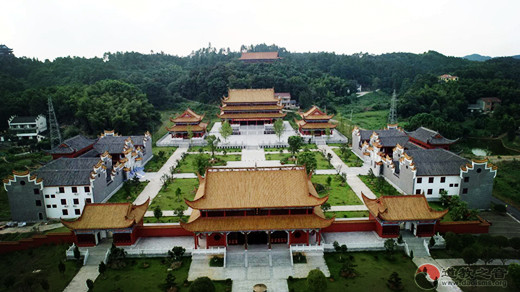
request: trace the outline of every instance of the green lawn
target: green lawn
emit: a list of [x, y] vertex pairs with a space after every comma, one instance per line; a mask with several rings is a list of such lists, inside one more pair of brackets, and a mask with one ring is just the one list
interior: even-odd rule
[[[334, 169], [333, 167], [323, 155], [318, 151], [314, 151], [315, 156], [317, 161], [317, 169]], [[282, 159], [287, 157], [287, 158], [291, 157], [291, 154], [287, 153], [281, 154], [278, 153], [274, 154], [265, 154], [266, 160], [282, 160]], [[289, 163], [294, 163], [290, 161]]]
[[350, 154], [347, 160], [343, 157], [339, 148], [333, 148], [332, 150], [337, 154], [348, 167], [360, 167], [363, 165], [363, 161], [356, 155], [350, 150], [347, 150], [351, 153]]
[[493, 196], [494, 196], [520, 209], [520, 190], [518, 189], [518, 185], [520, 174], [520, 161], [509, 161], [507, 162], [503, 162], [497, 163], [498, 168], [496, 177], [494, 183], [493, 192]]
[[369, 217], [369, 212], [367, 211], [339, 211], [333, 212], [335, 211], [328, 211], [330, 212], [326, 212], [325, 214], [327, 218], [331, 218], [334, 216], [337, 218], [348, 218]]
[[383, 178], [380, 189], [379, 187], [378, 189], [378, 178], [376, 178], [371, 181], [368, 176], [369, 175], [359, 175], [359, 177], [374, 194], [378, 197], [382, 196], [383, 195], [402, 195], [396, 189], [385, 180]]
[[[315, 184], [322, 184], [325, 188], [323, 191], [319, 192], [320, 196], [324, 196], [329, 195], [328, 203], [332, 206], [341, 205], [362, 205], [362, 203], [354, 192], [346, 182], [343, 187], [341, 185], [342, 183], [337, 175], [313, 175], [311, 181]], [[332, 177], [330, 188], [326, 182], [328, 177]]]
[[[208, 146], [203, 146], [205, 147], [199, 146], [191, 146], [188, 150], [188, 152], [199, 152], [200, 150], [210, 152], [210, 150]], [[237, 153], [242, 151], [242, 149], [240, 148], [231, 148], [227, 149], [224, 150], [226, 150], [227, 153]], [[216, 150], [215, 152], [221, 152], [225, 149], [217, 149]]]
[[[266, 147], [268, 148], [263, 148], [265, 152], [278, 152], [281, 150], [289, 151], [289, 148], [285, 147], [280, 148]], [[317, 149], [317, 148], [316, 144], [304, 144], [304, 145], [300, 151], [302, 151], [306, 149]]]
[[[134, 291], [164, 292], [161, 286], [164, 282], [166, 278], [168, 266], [162, 263], [165, 260], [161, 258], [148, 258], [146, 259], [126, 259], [127, 265], [122, 269], [118, 270], [108, 269], [104, 276], [99, 276], [95, 281], [93, 291], [107, 292], [112, 291], [123, 291], [127, 292]], [[187, 280], [189, 268], [191, 263], [191, 258], [185, 256], [181, 267], [171, 272], [175, 277], [175, 282], [180, 289], [178, 291], [185, 292], [189, 291], [189, 287], [184, 287], [183, 283]], [[224, 292], [226, 287], [223, 281], [214, 282], [217, 292]], [[150, 266], [144, 268], [145, 263]]]
[[[176, 169], [177, 172], [182, 173], [194, 173], [196, 172], [196, 168], [194, 165], [195, 157], [198, 155], [202, 155], [208, 159], [209, 160], [211, 155], [207, 154], [187, 154], [184, 159], [181, 160], [178, 165]], [[211, 165], [218, 166], [225, 166], [227, 161], [238, 161], [241, 159], [241, 155], [231, 154], [229, 155], [216, 155], [215, 157], [221, 161]]]
[[153, 147], [152, 151], [154, 156], [153, 157], [145, 166], [145, 172], [155, 172], [159, 171], [166, 161], [170, 158], [173, 153], [177, 148], [178, 147]]
[[[50, 245], [37, 248], [0, 255], [0, 287], [0, 291], [27, 291], [36, 292], [44, 291], [40, 285], [41, 279], [47, 279], [50, 287], [49, 291], [60, 292], [65, 288], [77, 272], [81, 266], [81, 262], [79, 265], [74, 261], [66, 261], [65, 263], [66, 269], [63, 275], [59, 273], [58, 268], [59, 261], [65, 261], [65, 253], [68, 246], [64, 245]], [[5, 285], [6, 279], [11, 278], [14, 280], [14, 285], [8, 288]]]
[[[159, 191], [158, 195], [154, 198], [149, 207], [149, 210], [153, 210], [156, 206], [160, 206], [161, 210], [174, 210], [181, 206], [182, 206], [186, 209], [187, 207], [184, 201], [184, 198], [191, 200], [194, 198], [196, 189], [199, 183], [197, 179], [175, 179], [173, 183], [169, 185], [166, 190], [162, 189]], [[181, 188], [181, 199], [182, 200], [178, 201], [175, 195], [177, 188]]]
[[146, 186], [149, 182], [139, 182], [136, 186], [132, 181], [128, 181], [124, 183], [128, 186], [123, 185], [108, 201], [109, 202], [133, 202]]
[[359, 126], [360, 128], [367, 129], [380, 129], [384, 128], [387, 124], [389, 110], [379, 110], [377, 111], [369, 111], [358, 113], [353, 114], [353, 118], [352, 123]]
[[[401, 278], [404, 289], [403, 291], [420, 291], [417, 287], [414, 280], [414, 275], [417, 268], [410, 259], [402, 253], [396, 252], [393, 261], [387, 259], [385, 253], [381, 252], [359, 252], [343, 255], [343, 257], [353, 255], [353, 263], [358, 266], [355, 269], [358, 277], [348, 279], [341, 277], [340, 272], [342, 264], [338, 259], [340, 254], [334, 253], [326, 253], [324, 257], [334, 281], [327, 281], [327, 288], [321, 291], [339, 292], [342, 291], [367, 291], [371, 292], [380, 291], [390, 291], [386, 285], [387, 280], [392, 272], [397, 272]], [[296, 279], [288, 282], [290, 291], [308, 291], [307, 286], [306, 279]]]

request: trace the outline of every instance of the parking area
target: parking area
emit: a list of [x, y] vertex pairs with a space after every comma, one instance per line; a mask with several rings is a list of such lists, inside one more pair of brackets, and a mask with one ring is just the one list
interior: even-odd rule
[[520, 222], [519, 222], [507, 214], [500, 214], [493, 212], [482, 212], [478, 215], [487, 220], [492, 224], [489, 230], [491, 235], [502, 235], [509, 238], [516, 237], [520, 237]]

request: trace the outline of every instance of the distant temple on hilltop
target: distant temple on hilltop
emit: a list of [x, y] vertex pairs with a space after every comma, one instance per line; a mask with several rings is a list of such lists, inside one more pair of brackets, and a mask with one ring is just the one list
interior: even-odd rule
[[312, 236], [316, 237], [315, 242], [321, 244], [321, 230], [331, 225], [335, 219], [326, 219], [320, 206], [327, 201], [328, 196], [320, 198], [303, 166], [291, 167], [233, 168], [208, 168], [204, 178], [199, 177], [200, 184], [194, 199], [185, 203], [193, 210], [187, 223], [181, 223], [182, 228], [194, 233], [195, 249], [200, 247], [199, 239], [204, 238], [206, 248], [214, 246], [242, 245], [247, 249], [249, 244], [266, 244], [270, 248], [273, 243], [294, 244], [309, 244]]
[[278, 54], [278, 52], [243, 52], [239, 60], [245, 63], [271, 63], [273, 62], [281, 59]]
[[283, 106], [280, 99], [276, 97], [273, 88], [267, 89], [229, 89], [228, 96], [222, 99], [221, 113], [217, 115], [222, 121], [222, 122], [227, 121], [231, 124], [250, 125], [257, 125], [272, 124], [275, 120], [284, 118], [286, 114], [282, 112]]
[[174, 123], [173, 127], [166, 128], [170, 133], [172, 138], [179, 138], [186, 139], [188, 138], [190, 130], [193, 136], [192, 137], [200, 138], [204, 137], [206, 133], [207, 123], [203, 123], [202, 120], [204, 117], [204, 115], [199, 115], [197, 114], [189, 108], [179, 115], [174, 119], [170, 118], [170, 121]]
[[320, 110], [317, 106], [313, 106], [312, 108], [307, 111], [303, 113], [299, 112], [300, 117], [301, 116], [302, 120], [295, 120], [296, 124], [298, 125], [299, 131], [301, 135], [312, 136], [326, 136], [329, 129], [329, 135], [332, 136], [333, 134], [333, 129], [337, 127], [329, 121], [335, 115], [328, 115]]
[[11, 55], [13, 54], [13, 50], [5, 45], [4, 44], [0, 44], [0, 56], [4, 56]]

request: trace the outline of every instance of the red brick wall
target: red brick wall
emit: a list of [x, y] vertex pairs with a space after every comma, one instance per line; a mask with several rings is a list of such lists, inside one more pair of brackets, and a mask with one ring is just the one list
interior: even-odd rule
[[65, 232], [63, 233], [52, 233], [45, 235], [35, 235], [31, 238], [22, 239], [18, 241], [12, 241], [0, 242], [0, 254], [2, 254], [14, 251], [24, 250], [41, 246], [47, 244], [70, 244], [74, 242], [74, 237], [72, 232]]
[[175, 225], [171, 225], [149, 226], [137, 226], [137, 237], [165, 237], [186, 236], [193, 236], [193, 233], [188, 231], [184, 229], [179, 225]]
[[[221, 233], [214, 233], [210, 235], [208, 235], [206, 243], [208, 247], [215, 246], [226, 246], [226, 235]], [[220, 237], [218, 240], [214, 237]]]
[[435, 232], [446, 233], [446, 232], [463, 233], [470, 233], [475, 234], [488, 233], [490, 224], [483, 219], [479, 217], [479, 221], [472, 221], [450, 222], [438, 222], [435, 228]]
[[369, 220], [363, 219], [365, 220], [356, 220], [340, 221], [336, 221], [332, 223], [329, 227], [322, 229], [322, 232], [343, 232], [366, 231], [376, 231], [376, 220]]
[[[297, 230], [293, 232], [290, 232], [290, 244], [307, 244], [308, 242], [308, 236], [306, 231], [298, 230]], [[298, 231], [300, 235], [297, 239], [296, 234]]]

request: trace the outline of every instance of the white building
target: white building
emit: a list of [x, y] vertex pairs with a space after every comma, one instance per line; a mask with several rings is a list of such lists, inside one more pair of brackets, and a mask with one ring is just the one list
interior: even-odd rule
[[9, 128], [10, 132], [17, 136], [19, 140], [27, 139], [40, 141], [46, 137], [40, 133], [42, 133], [47, 130], [47, 124], [45, 116], [41, 115], [35, 117], [13, 116], [8, 120]]

